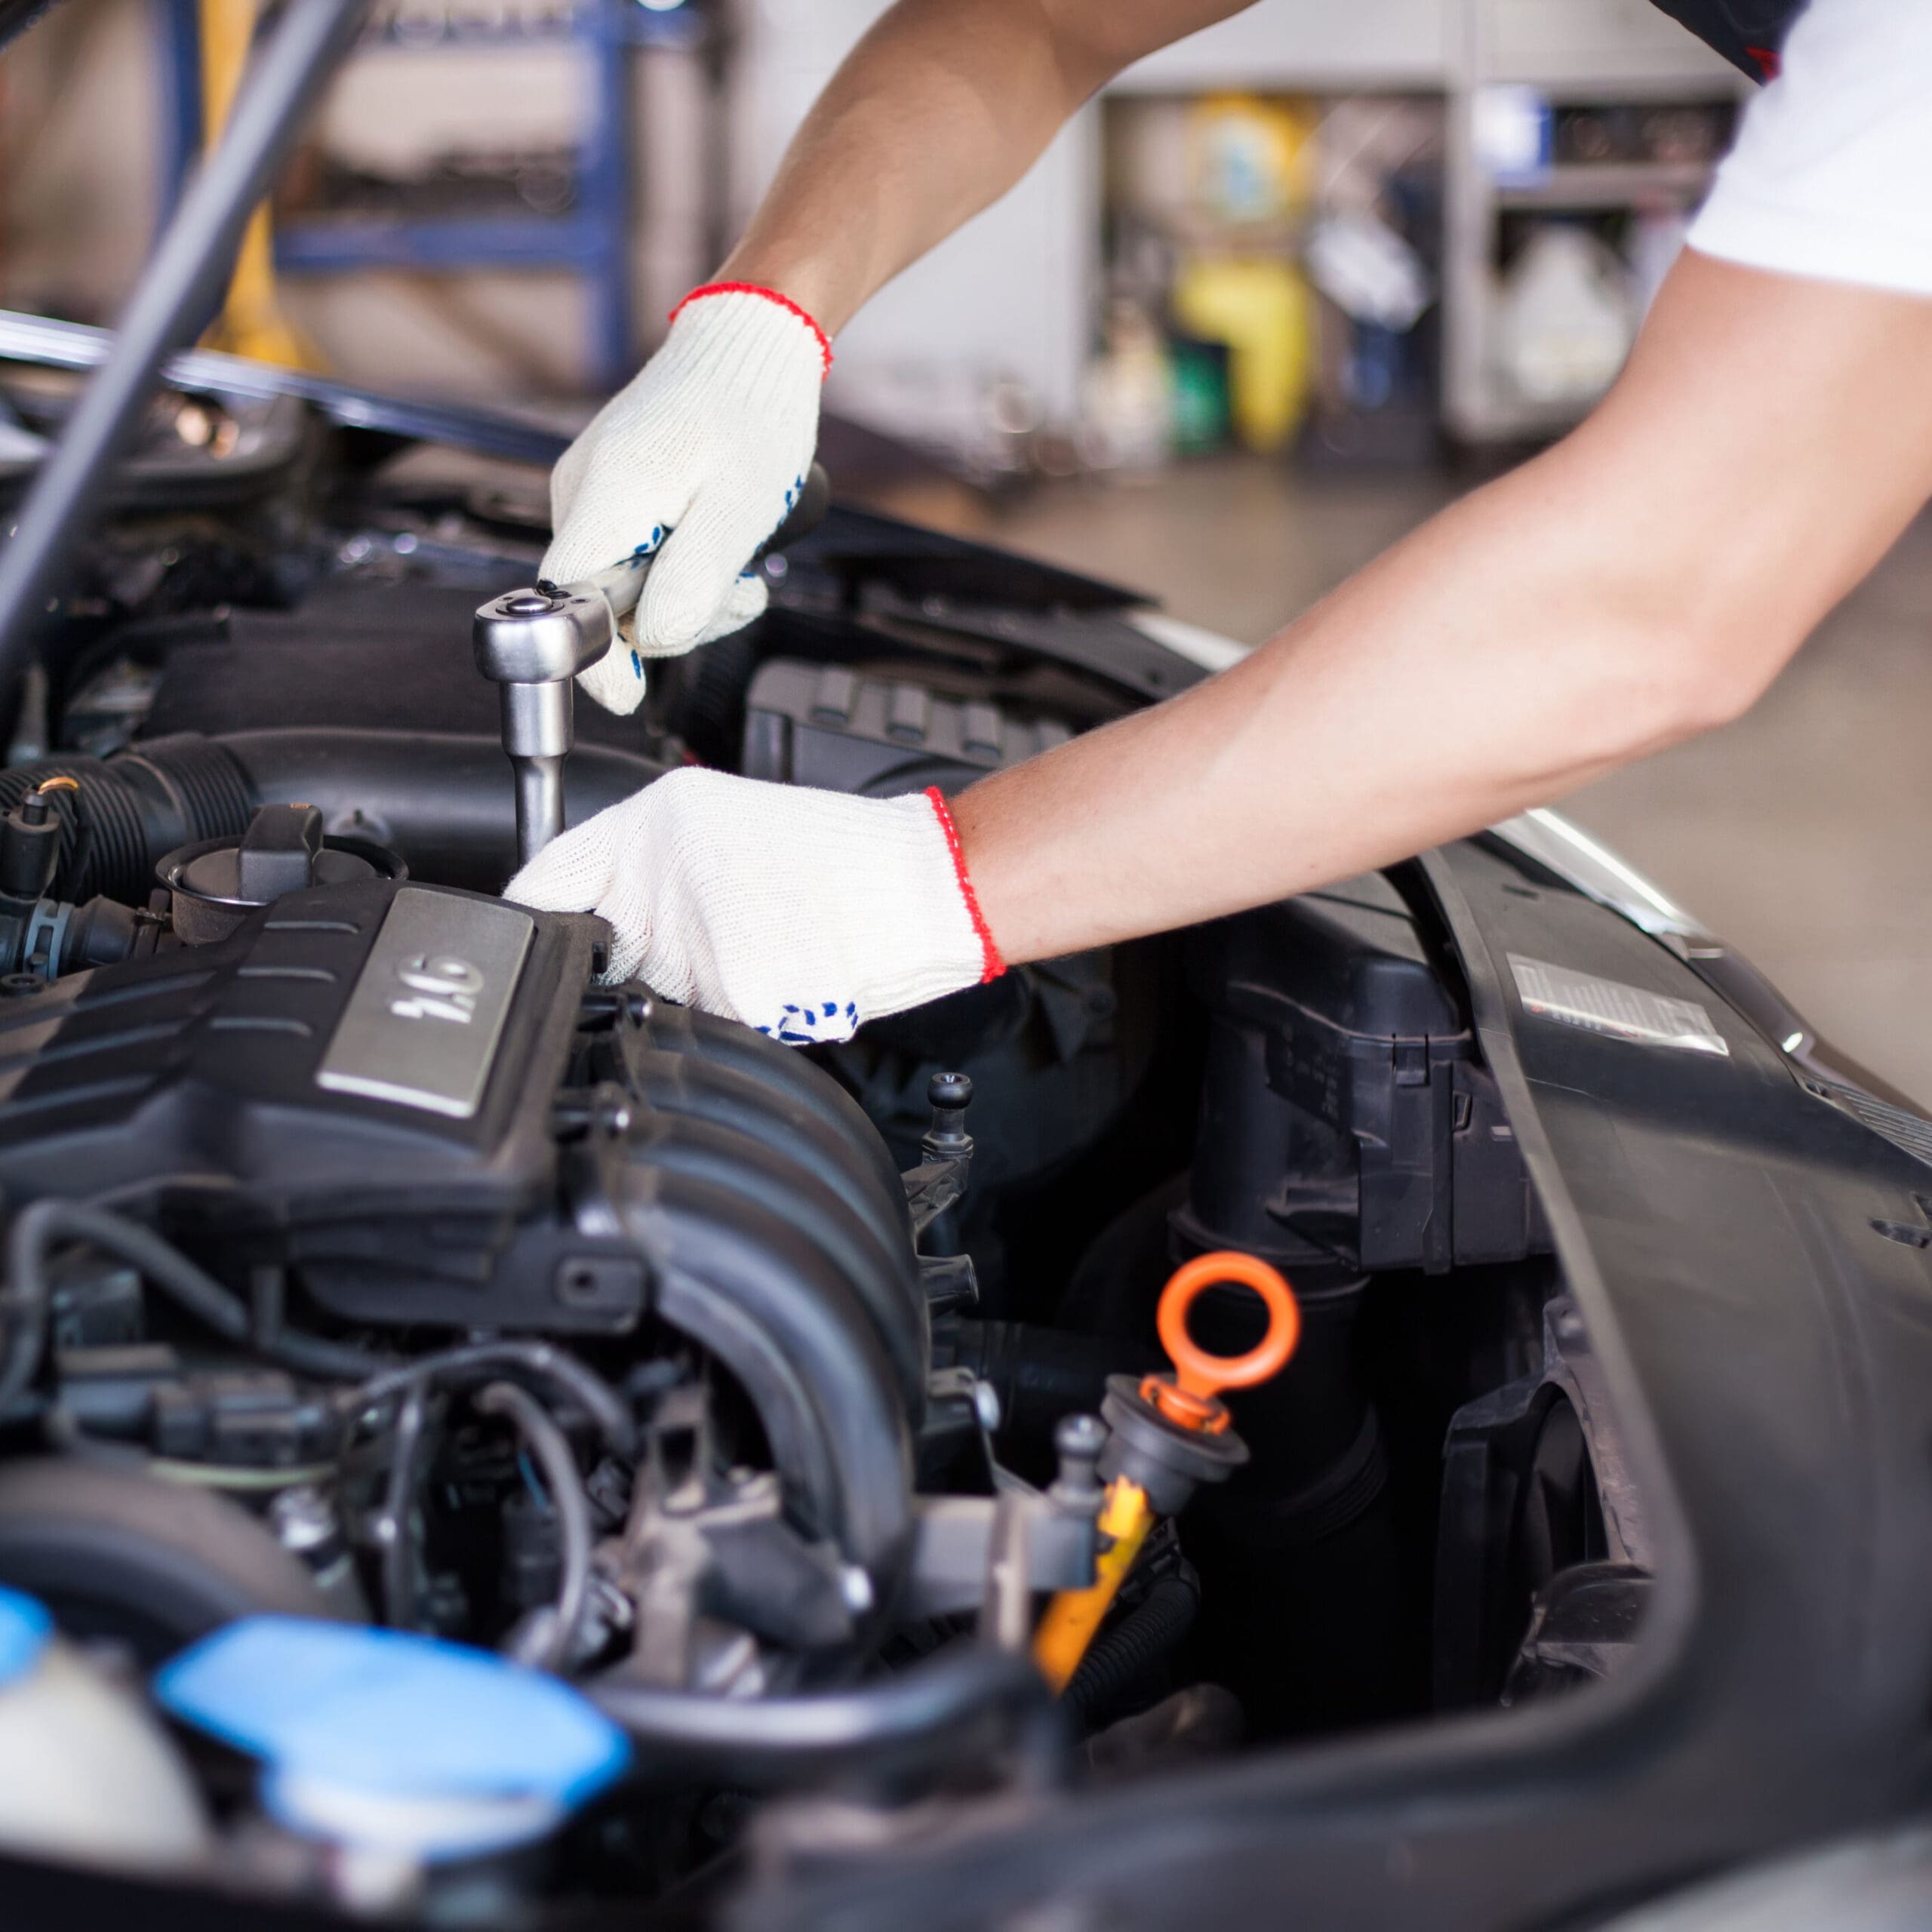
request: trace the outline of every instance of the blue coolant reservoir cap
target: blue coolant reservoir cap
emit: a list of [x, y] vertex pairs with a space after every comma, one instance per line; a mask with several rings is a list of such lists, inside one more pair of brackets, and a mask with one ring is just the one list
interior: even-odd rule
[[54, 1629], [50, 1614], [37, 1599], [15, 1590], [0, 1586], [0, 1688], [11, 1684], [33, 1669], [51, 1638]]
[[175, 1716], [264, 1763], [263, 1803], [291, 1829], [437, 1860], [475, 1855], [539, 1837], [622, 1774], [630, 1754], [625, 1734], [567, 1684], [484, 1651], [415, 1634], [293, 1617], [258, 1616], [231, 1623], [169, 1662], [153, 1681], [158, 1701]]

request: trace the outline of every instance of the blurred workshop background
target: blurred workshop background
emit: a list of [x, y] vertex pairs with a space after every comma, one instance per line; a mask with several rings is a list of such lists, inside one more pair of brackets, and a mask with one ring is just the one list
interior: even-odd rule
[[[1611, 382], [1730, 136], [1744, 82], [1644, 0], [1266, 0], [1132, 69], [1080, 115], [1017, 189], [878, 298], [838, 341], [823, 454], [842, 494], [1131, 584], [1190, 622], [1257, 642], [1453, 494], [1565, 429]], [[362, 48], [331, 92], [256, 235], [215, 342], [383, 387], [506, 402], [573, 423], [638, 365], [679, 294], [714, 267], [810, 103], [880, 0], [376, 0]], [[1570, 808], [1764, 967], [1826, 1035], [1923, 1098], [1932, 1098], [1932, 1051], [1921, 995], [1932, 938], [1925, 822], [1932, 536], [1921, 521], [1751, 718], [1577, 797]], [[254, 21], [254, 0], [74, 0], [0, 61], [0, 300], [17, 309], [110, 322], [232, 83]], [[1391, 732], [1429, 730], [1390, 693]]]

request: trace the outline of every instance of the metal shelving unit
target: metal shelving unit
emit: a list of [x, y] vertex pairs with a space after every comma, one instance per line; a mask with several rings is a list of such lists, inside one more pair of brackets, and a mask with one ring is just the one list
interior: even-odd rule
[[1701, 197], [1710, 183], [1712, 163], [1641, 162], [1555, 164], [1543, 178], [1532, 183], [1510, 183], [1497, 186], [1493, 192], [1496, 207], [1506, 210], [1615, 210], [1654, 200], [1690, 201]]
[[[691, 48], [704, 36], [706, 21], [693, 5], [652, 10], [632, 0], [576, 0], [568, 12], [524, 20], [384, 17], [371, 23], [358, 53], [379, 59], [385, 48], [447, 51], [454, 60], [475, 48], [521, 46], [575, 48], [583, 58], [588, 93], [577, 149], [576, 205], [559, 215], [462, 215], [423, 219], [354, 214], [306, 217], [281, 223], [276, 237], [276, 266], [289, 274], [337, 274], [403, 268], [447, 272], [496, 269], [572, 270], [585, 281], [590, 297], [586, 374], [597, 387], [614, 389], [634, 370], [637, 355], [632, 296], [632, 51], [642, 48]], [[164, 220], [202, 146], [199, 32], [196, 0], [159, 0], [169, 94]]]
[[1478, 152], [1474, 129], [1479, 91], [1492, 85], [1530, 88], [1558, 109], [1575, 106], [1651, 106], [1744, 98], [1752, 85], [1660, 12], [1635, 0], [1463, 0], [1457, 60], [1449, 93], [1444, 219], [1443, 407], [1445, 429], [1470, 445], [1537, 438], [1564, 432], [1584, 413], [1580, 405], [1546, 403], [1518, 395], [1496, 365], [1498, 287], [1494, 265], [1499, 220], [1506, 214], [1594, 215], [1653, 205], [1694, 208], [1706, 192], [1715, 163], [1672, 161], [1555, 162], [1531, 179], [1494, 179]]

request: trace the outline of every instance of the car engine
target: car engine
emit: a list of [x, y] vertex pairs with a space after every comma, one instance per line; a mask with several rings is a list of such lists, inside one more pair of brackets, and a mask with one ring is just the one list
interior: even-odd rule
[[[174, 1670], [217, 1633], [291, 1618], [414, 1635], [568, 1681], [629, 1741], [626, 1777], [546, 1826], [547, 1862], [345, 1859], [252, 1790], [237, 1766], [274, 1753], [241, 1716], [170, 1709], [224, 1849], [225, 1884], [371, 1909], [442, 1909], [460, 1881], [506, 1903], [705, 1896], [757, 1861], [866, 1858], [946, 1798], [952, 1825], [1066, 1778], [1141, 1779], [1240, 1747], [1555, 1690], [1608, 1669], [1641, 1604], [1647, 1554], [1596, 1494], [1546, 1229], [1424, 891], [1400, 869], [1190, 932], [1041, 964], [803, 1052], [606, 979], [605, 928], [504, 902], [518, 821], [494, 691], [469, 656], [475, 608], [536, 577], [543, 474], [293, 402], [167, 390], [50, 624], [0, 783], [0, 1180], [11, 1219], [0, 1400], [0, 1583], [48, 1605], [66, 1638], [123, 1673]], [[751, 629], [665, 669], [638, 718], [578, 714], [562, 797], [573, 822], [684, 761], [872, 795], [960, 785], [1188, 684], [1201, 672], [1124, 592], [843, 507], [764, 563], [772, 608]], [[1232, 1449], [1175, 1478], [1148, 1419], [1162, 1286], [1177, 1265], [1235, 1250], [1293, 1283], [1300, 1340], [1285, 1371], [1227, 1397]], [[1158, 1520], [1057, 1698], [1029, 1661], [1039, 1605], [1091, 1587], [1117, 1547], [1100, 1511], [1122, 1469], [1138, 1470]], [[1255, 1347], [1261, 1305], [1226, 1284], [1195, 1303], [1192, 1340], [1223, 1356]], [[14, 381], [23, 419], [57, 423], [66, 392], [42, 370]], [[1594, 1617], [1595, 1647], [1564, 1646], [1564, 1616]], [[1482, 1457], [1444, 1466], [1451, 1424]]]

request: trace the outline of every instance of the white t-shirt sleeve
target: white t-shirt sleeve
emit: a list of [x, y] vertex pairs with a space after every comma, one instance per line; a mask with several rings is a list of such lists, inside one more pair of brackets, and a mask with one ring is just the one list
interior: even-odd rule
[[1932, 297], [1932, 0], [1813, 0], [1786, 36], [1780, 75], [1748, 104], [1738, 138], [1687, 238], [1700, 252], [1746, 266]]

